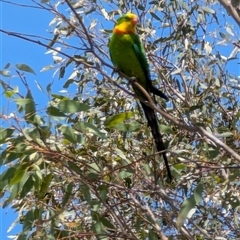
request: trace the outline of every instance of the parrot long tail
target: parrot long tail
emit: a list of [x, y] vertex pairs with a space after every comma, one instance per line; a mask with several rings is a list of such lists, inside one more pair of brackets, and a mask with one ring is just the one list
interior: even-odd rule
[[[160, 152], [165, 150], [165, 149], [161, 134], [159, 128], [156, 115], [155, 114], [154, 110], [150, 107], [141, 102], [141, 105], [143, 109], [148, 122], [149, 127], [150, 126], [153, 137], [155, 141], [156, 147], [159, 153]], [[162, 152], [161, 154], [162, 154], [166, 167], [169, 180], [171, 181], [172, 179], [172, 177], [170, 169], [166, 155], [166, 152]]]

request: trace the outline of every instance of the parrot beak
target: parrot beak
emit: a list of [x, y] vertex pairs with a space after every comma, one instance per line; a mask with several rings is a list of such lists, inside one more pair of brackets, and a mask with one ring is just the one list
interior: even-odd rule
[[132, 22], [133, 22], [135, 26], [138, 22], [138, 18], [136, 16], [135, 18], [133, 18]]

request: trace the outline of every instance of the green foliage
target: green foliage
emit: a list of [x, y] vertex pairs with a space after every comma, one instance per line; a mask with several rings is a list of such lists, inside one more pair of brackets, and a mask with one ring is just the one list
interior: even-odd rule
[[194, 194], [191, 195], [191, 196], [184, 200], [184, 201], [182, 204], [177, 221], [177, 224], [178, 228], [182, 227], [183, 224], [188, 215], [192, 209], [202, 201], [202, 199], [203, 187], [201, 183], [196, 187], [195, 191], [194, 189]]
[[16, 67], [20, 70], [26, 72], [32, 73], [32, 74], [36, 75], [36, 74], [32, 68], [25, 64], [17, 64]]
[[[18, 217], [9, 230], [17, 224], [22, 225], [22, 229], [16, 239], [167, 239], [236, 239], [239, 235], [239, 160], [239, 78], [234, 70], [238, 67], [236, 59], [239, 52], [239, 34], [223, 13], [220, 5], [213, 1], [103, 1], [99, 1], [65, 1], [59, 6], [53, 1], [43, 1], [38, 5], [54, 15], [49, 27], [54, 34], [46, 45], [29, 37], [29, 40], [44, 47], [53, 57], [53, 62], [44, 65], [41, 71], [55, 71], [58, 87], [61, 83], [64, 91], [55, 93], [52, 80], [44, 90], [39, 79], [36, 83], [39, 92], [33, 92], [27, 77], [37, 73], [33, 70], [34, 63], [13, 65], [8, 63], [0, 72], [2, 78], [0, 82], [8, 111], [1, 114], [0, 143], [1, 143], [0, 164], [4, 169], [0, 176], [0, 195], [3, 208], [10, 206], [18, 213]], [[168, 151], [168, 156], [174, 180], [168, 184], [163, 162], [156, 152], [151, 135], [126, 79], [120, 74], [111, 74], [114, 69], [109, 60], [107, 44], [115, 21], [121, 14], [130, 10], [139, 15], [140, 22], [138, 32], [144, 44], [150, 65], [152, 70], [151, 74], [154, 85], [166, 93], [170, 101], [164, 102], [160, 99], [155, 99], [156, 106], [159, 110], [159, 123]], [[229, 53], [224, 52], [222, 46], [228, 46]], [[13, 77], [20, 80], [15, 87]], [[49, 100], [45, 102], [40, 99], [46, 95]]]

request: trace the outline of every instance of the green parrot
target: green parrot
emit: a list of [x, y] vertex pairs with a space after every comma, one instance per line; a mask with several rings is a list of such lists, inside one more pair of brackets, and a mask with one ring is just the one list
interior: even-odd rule
[[[152, 93], [161, 97], [167, 100], [167, 97], [159, 90], [153, 86], [150, 77], [150, 73], [149, 66], [144, 48], [136, 32], [136, 24], [138, 23], [138, 19], [136, 15], [132, 13], [127, 13], [118, 19], [116, 24], [113, 30], [113, 34], [110, 40], [109, 45], [110, 56], [113, 63], [115, 67], [116, 67], [125, 74], [130, 77], [135, 77], [137, 81], [149, 94]], [[146, 117], [156, 144], [157, 149], [159, 152], [165, 150], [164, 144], [162, 138], [159, 128], [157, 118], [153, 109], [141, 101], [140, 102]], [[172, 181], [172, 177], [165, 151], [162, 155], [166, 166], [168, 177]], [[137, 96], [147, 101], [146, 96], [137, 87], [132, 84], [133, 89]]]

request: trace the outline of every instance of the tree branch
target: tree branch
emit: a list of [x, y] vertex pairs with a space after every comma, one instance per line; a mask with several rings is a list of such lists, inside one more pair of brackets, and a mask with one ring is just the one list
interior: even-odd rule
[[[238, 3], [239, 5], [235, 7], [232, 4], [233, 1], [225, 0], [219, 0], [220, 4], [225, 8], [229, 15], [233, 17], [233, 18], [240, 27], [240, 14], [239, 10], [236, 9], [238, 9], [240, 4]], [[236, 2], [238, 1], [236, 0], [235, 0]]]
[[222, 148], [232, 156], [240, 162], [240, 155], [237, 154], [234, 150], [229, 147], [216, 137], [211, 134], [204, 129], [204, 128], [196, 126], [197, 125], [193, 123], [193, 126], [188, 126], [190, 125], [183, 124], [173, 116], [169, 114], [157, 107], [151, 97], [147, 92], [139, 83], [135, 81], [133, 84], [140, 89], [147, 98], [148, 100], [148, 102], [144, 101], [140, 99], [140, 101], [142, 101], [146, 104], [151, 107], [156, 111], [160, 113], [164, 118], [170, 121], [176, 125], [181, 128], [189, 131], [190, 132], [197, 132], [211, 140], [217, 145]]

